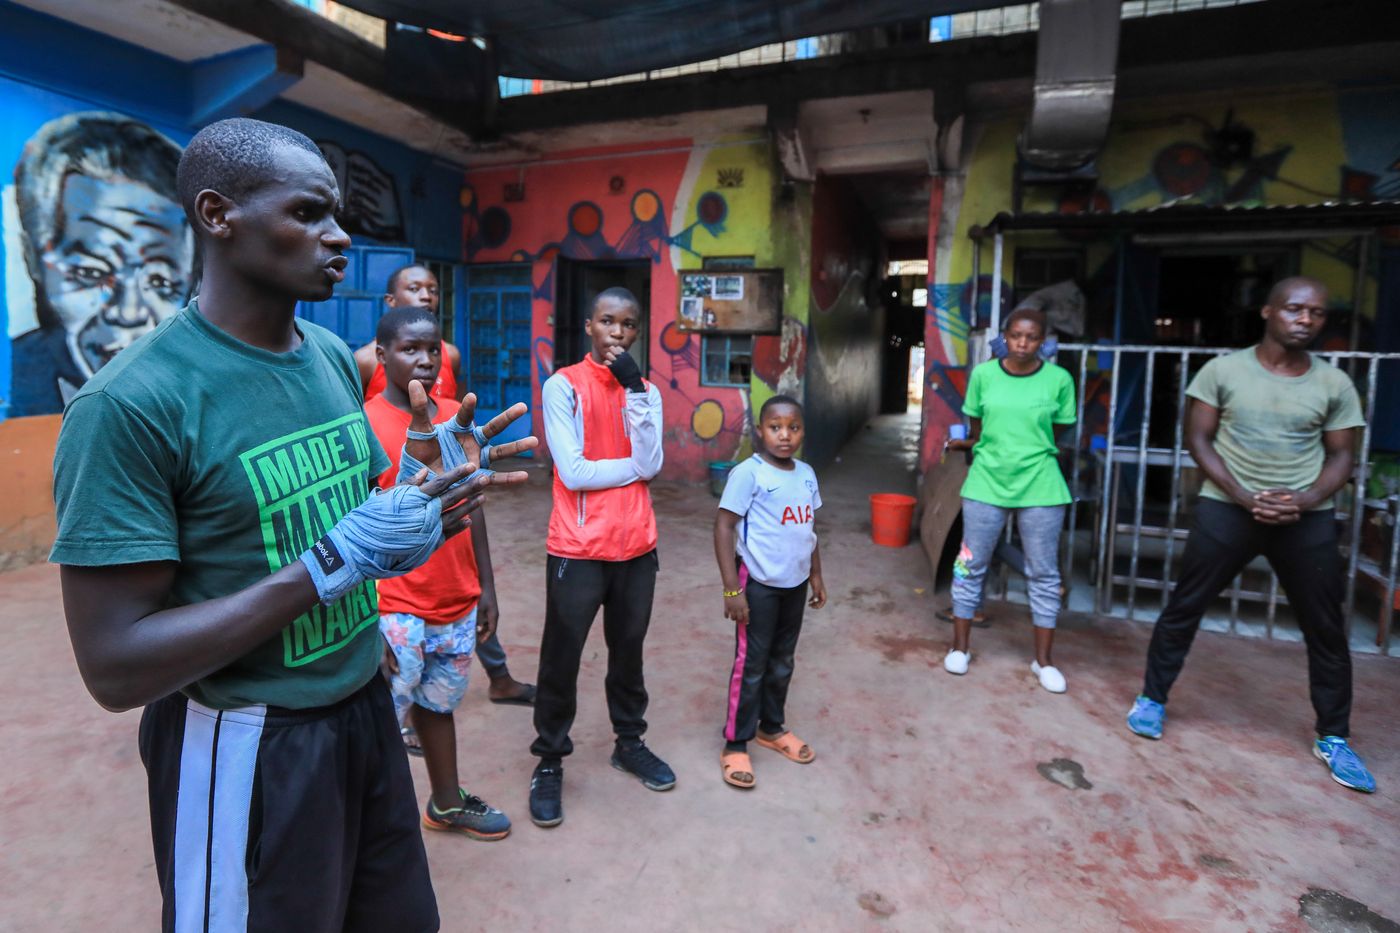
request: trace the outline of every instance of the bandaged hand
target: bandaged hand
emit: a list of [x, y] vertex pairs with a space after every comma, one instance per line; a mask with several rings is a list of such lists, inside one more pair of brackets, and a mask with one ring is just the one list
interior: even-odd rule
[[434, 426], [429, 415], [429, 398], [421, 383], [413, 381], [409, 383], [409, 399], [413, 417], [401, 457], [398, 482], [406, 482], [426, 467], [429, 479], [469, 464], [473, 471], [459, 482], [469, 483], [478, 488], [493, 485], [521, 483], [528, 480], [528, 474], [522, 472], [498, 473], [490, 469], [490, 462], [536, 448], [538, 441], [532, 436], [501, 445], [490, 445], [489, 440], [499, 434], [529, 410], [523, 403], [518, 403], [492, 419], [483, 427], [476, 427], [473, 418], [476, 406], [476, 396], [470, 393], [466, 395], [456, 416]]
[[299, 558], [306, 566], [323, 604], [331, 605], [367, 579], [380, 579], [402, 575], [422, 565], [443, 542], [442, 500], [414, 485], [400, 485], [372, 496], [345, 516]]

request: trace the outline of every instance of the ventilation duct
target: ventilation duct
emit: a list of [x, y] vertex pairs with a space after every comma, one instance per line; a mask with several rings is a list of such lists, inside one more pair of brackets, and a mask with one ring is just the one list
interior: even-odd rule
[[1040, 0], [1036, 74], [1031, 114], [1019, 141], [1020, 156], [1027, 166], [1046, 171], [1071, 171], [1082, 167], [1094, 159], [1106, 139], [1114, 97], [1121, 8], [1121, 0]]

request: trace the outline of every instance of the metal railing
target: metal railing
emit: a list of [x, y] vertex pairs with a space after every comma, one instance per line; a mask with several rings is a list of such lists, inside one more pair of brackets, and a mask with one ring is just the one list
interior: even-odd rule
[[[1077, 416], [1068, 480], [1076, 503], [1069, 510], [1061, 560], [1066, 584], [1092, 587], [1095, 613], [1139, 619], [1139, 604], [1155, 601], [1154, 613], [1164, 607], [1173, 585], [1174, 564], [1188, 534], [1187, 521], [1199, 472], [1184, 443], [1188, 382], [1201, 364], [1235, 349], [1158, 346], [1060, 345], [1058, 360], [1076, 378]], [[1376, 471], [1387, 457], [1372, 449], [1377, 387], [1383, 362], [1400, 375], [1400, 353], [1326, 352], [1315, 354], [1350, 373], [1358, 388], [1366, 420], [1352, 480], [1336, 497], [1340, 544], [1346, 563], [1344, 610], [1349, 624], [1371, 625], [1369, 614], [1358, 611], [1358, 582], [1366, 581], [1367, 609], [1375, 608], [1375, 644], [1381, 653], [1390, 654], [1392, 624], [1399, 596], [1396, 564], [1400, 563], [1400, 457], [1392, 458], [1390, 470]], [[1224, 623], [1230, 633], [1246, 630], [1275, 638], [1279, 607], [1288, 604], [1271, 567], [1264, 580], [1257, 561], [1244, 569], [1222, 595], [1230, 601]]]

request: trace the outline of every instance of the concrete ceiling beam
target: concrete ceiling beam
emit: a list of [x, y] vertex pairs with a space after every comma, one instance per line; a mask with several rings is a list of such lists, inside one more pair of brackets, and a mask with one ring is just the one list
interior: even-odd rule
[[303, 58], [290, 50], [259, 44], [192, 63], [190, 126], [201, 126], [223, 118], [248, 115], [265, 106], [302, 79], [305, 63]]

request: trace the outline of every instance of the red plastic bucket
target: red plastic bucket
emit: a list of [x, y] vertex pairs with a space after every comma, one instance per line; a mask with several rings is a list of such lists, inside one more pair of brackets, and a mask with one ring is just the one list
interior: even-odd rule
[[917, 500], [913, 497], [905, 495], [883, 493], [870, 495], [871, 507], [872, 539], [875, 544], [890, 547], [904, 547], [909, 541], [913, 515]]

